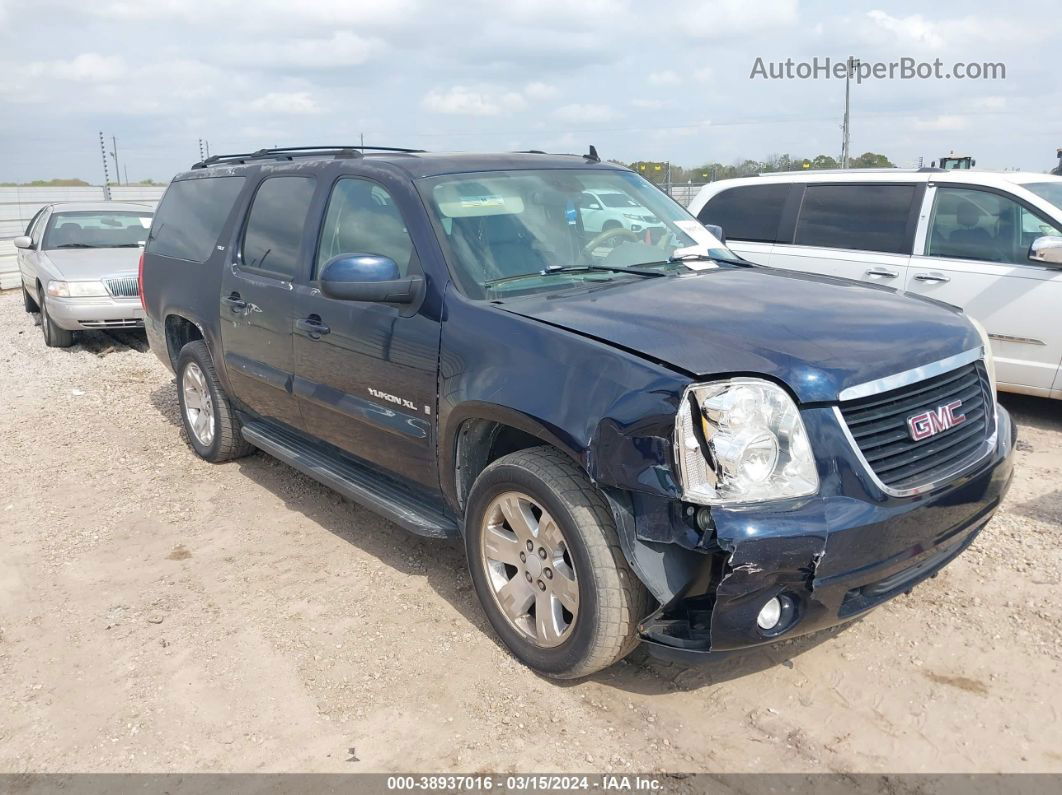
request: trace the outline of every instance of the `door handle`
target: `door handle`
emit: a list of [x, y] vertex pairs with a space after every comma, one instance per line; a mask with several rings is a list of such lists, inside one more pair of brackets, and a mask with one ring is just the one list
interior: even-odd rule
[[296, 328], [307, 333], [311, 339], [318, 339], [322, 336], [330, 333], [330, 329], [328, 325], [324, 324], [319, 317], [314, 314], [306, 318], [296, 320], [295, 324]]
[[883, 268], [879, 269], [868, 269], [864, 274], [865, 277], [879, 277], [888, 279], [895, 278], [899, 275], [896, 271]]
[[950, 278], [938, 272], [922, 272], [914, 275], [914, 279], [921, 282], [940, 283], [945, 283], [950, 282]]
[[222, 302], [228, 305], [230, 309], [233, 313], [241, 313], [245, 311], [248, 306], [247, 302], [243, 301], [240, 297], [238, 293], [233, 293], [229, 296], [222, 298]]

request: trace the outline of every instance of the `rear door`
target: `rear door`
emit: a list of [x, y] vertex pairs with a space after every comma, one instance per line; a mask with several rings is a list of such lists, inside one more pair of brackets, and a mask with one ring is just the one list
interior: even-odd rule
[[1048, 397], [1062, 360], [1062, 324], [1059, 320], [1059, 309], [1062, 305], [1062, 271], [1028, 260], [1029, 247], [1036, 236], [1061, 234], [1060, 225], [1010, 193], [966, 184], [937, 184], [930, 189], [926, 205], [932, 208], [919, 240], [919, 253], [913, 257], [906, 290], [962, 307], [985, 327], [991, 337], [999, 384], [1014, 389]]
[[302, 419], [292, 387], [294, 374], [293, 331], [293, 278], [307, 262], [311, 237], [305, 231], [317, 181], [313, 176], [280, 174], [263, 178], [252, 199], [233, 256], [222, 277], [220, 296], [221, 332], [226, 368], [233, 390], [241, 402], [261, 416], [298, 428], [302, 428]]
[[330, 259], [341, 254], [375, 254], [389, 257], [397, 263], [403, 277], [421, 273], [420, 260], [403, 215], [390, 191], [378, 182], [363, 177], [343, 176], [334, 183], [328, 201], [310, 281], [296, 287], [297, 319], [294, 340], [296, 378], [295, 389], [309, 433], [388, 471], [437, 490], [434, 426], [440, 323], [418, 306], [339, 300], [324, 296], [318, 288], [319, 273]]
[[786, 242], [774, 246], [769, 264], [774, 267], [824, 274], [903, 288], [915, 236], [925, 184], [847, 183], [808, 183], [795, 207], [791, 233], [784, 232]]
[[767, 183], [760, 185], [743, 185], [725, 189], [711, 197], [698, 212], [697, 217], [702, 224], [713, 224], [722, 227], [729, 248], [755, 264], [769, 265], [773, 248], [779, 237], [783, 218], [790, 196], [801, 187], [790, 183]]

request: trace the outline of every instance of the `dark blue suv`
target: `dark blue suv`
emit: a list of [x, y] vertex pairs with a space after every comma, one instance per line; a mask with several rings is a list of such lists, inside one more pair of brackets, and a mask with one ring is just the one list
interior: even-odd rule
[[[643, 640], [658, 654], [687, 659], [800, 635], [851, 619], [933, 575], [970, 544], [998, 507], [1011, 478], [1014, 428], [995, 398], [993, 367], [985, 332], [957, 309], [880, 287], [754, 266], [726, 249], [721, 229], [707, 229], [644, 179], [595, 155], [444, 154], [362, 147], [272, 149], [210, 158], [175, 178], [158, 208], [142, 260], [141, 287], [151, 348], [176, 373], [182, 418], [191, 447], [207, 461], [220, 462], [261, 449], [421, 536], [463, 537], [474, 587], [495, 630], [522, 662], [553, 677], [580, 677], [614, 663]], [[601, 196], [620, 209], [602, 222]]]

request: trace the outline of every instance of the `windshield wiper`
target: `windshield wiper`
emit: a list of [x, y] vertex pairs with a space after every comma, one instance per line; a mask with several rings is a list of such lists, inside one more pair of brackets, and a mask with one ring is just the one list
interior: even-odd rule
[[483, 286], [489, 288], [504, 283], [535, 277], [548, 276], [556, 274], [584, 273], [591, 272], [628, 273], [649, 277], [659, 277], [667, 275], [662, 272], [617, 266], [597, 265], [587, 265], [583, 266], [552, 266], [539, 271], [503, 277], [485, 282]]
[[58, 248], [96, 248], [98, 247], [90, 244], [82, 243], [67, 243], [55, 247]]
[[756, 264], [744, 259], [734, 259], [715, 256], [705, 254], [691, 253], [678, 256], [673, 256], [668, 258], [667, 262], [672, 263], [680, 263], [684, 261], [711, 261], [743, 267], [755, 267]]
[[121, 244], [116, 244], [112, 246], [106, 246], [112, 248], [139, 248], [141, 244], [137, 243], [123, 243]]

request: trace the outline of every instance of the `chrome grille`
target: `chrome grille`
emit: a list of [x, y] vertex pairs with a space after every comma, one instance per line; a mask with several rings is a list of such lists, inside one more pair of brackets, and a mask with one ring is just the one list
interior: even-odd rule
[[136, 276], [104, 277], [103, 282], [110, 295], [117, 298], [134, 298], [139, 296], [138, 283]]
[[88, 328], [144, 328], [144, 319], [126, 318], [124, 319], [86, 320], [78, 321], [81, 326]]
[[[894, 493], [917, 491], [942, 479], [952, 476], [983, 456], [985, 442], [995, 431], [994, 398], [983, 363], [977, 361], [933, 377], [890, 391], [842, 402], [839, 410], [851, 437], [866, 463], [881, 484]], [[920, 440], [913, 439], [907, 421], [919, 413], [936, 409], [959, 400], [965, 421]]]

